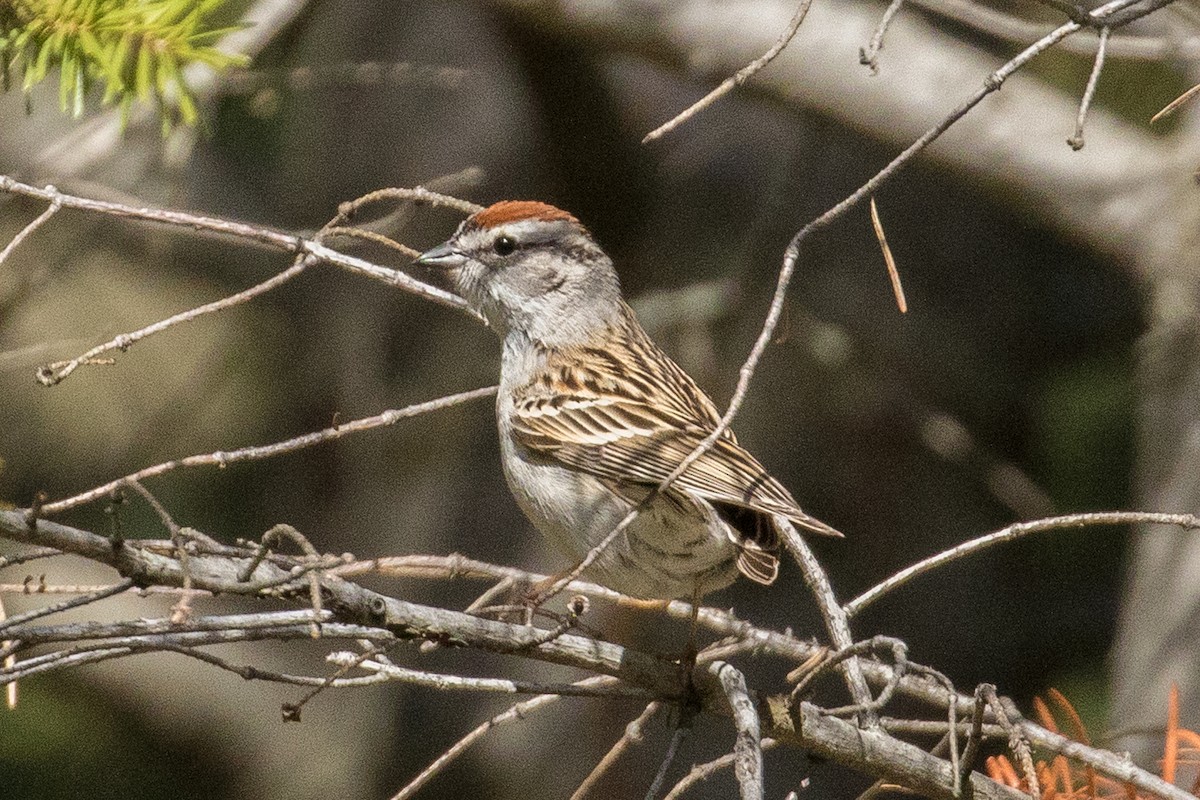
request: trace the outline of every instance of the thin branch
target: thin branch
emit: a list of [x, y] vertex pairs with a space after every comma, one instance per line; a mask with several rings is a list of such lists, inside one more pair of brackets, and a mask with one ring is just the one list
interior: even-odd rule
[[0, 623], [0, 632], [12, 629], [27, 622], [74, 608], [84, 606], [126, 591], [134, 585], [134, 580], [126, 579], [112, 586], [51, 605], [25, 612], [8, 618]]
[[30, 222], [19, 232], [10, 241], [0, 252], [0, 266], [2, 266], [12, 253], [21, 245], [24, 240], [56, 214], [61, 207], [61, 202], [54, 198], [43, 212]]
[[636, 687], [616, 685], [608, 686], [582, 686], [577, 683], [569, 684], [553, 684], [496, 678], [482, 678], [426, 672], [370, 660], [353, 663], [361, 657], [357, 654], [343, 652], [330, 654], [329, 661], [340, 666], [347, 664], [355, 665], [380, 675], [390, 681], [409, 683], [438, 690], [459, 690], [511, 694], [549, 694], [565, 696], [594, 697], [624, 697], [645, 698], [649, 696], [646, 690]]
[[[384, 267], [334, 250], [317, 241], [259, 226], [218, 218], [177, 211], [134, 206], [64, 194], [53, 187], [38, 188], [18, 181], [9, 176], [0, 175], [0, 191], [37, 198], [66, 207], [123, 218], [140, 220], [214, 233], [296, 254], [306, 254], [351, 271], [359, 273], [420, 296], [435, 303], [461, 311], [481, 321], [481, 317], [456, 295], [425, 283], [403, 272]], [[392, 196], [413, 202], [451, 208], [461, 208], [464, 201], [417, 187], [413, 189], [390, 189]]]
[[[965, 776], [973, 767], [984, 738], [984, 714], [986, 710], [987, 701], [984, 685], [976, 687], [975, 698], [975, 705], [972, 713], [971, 726], [968, 732], [967, 745], [960, 762], [960, 776]], [[951, 734], [956, 737], [958, 733], [955, 729]]]
[[909, 566], [868, 590], [845, 605], [845, 613], [852, 618], [885, 595], [923, 574], [950, 562], [997, 544], [1014, 540], [1035, 533], [1053, 530], [1108, 525], [1153, 524], [1176, 526], [1189, 530], [1200, 528], [1200, 517], [1188, 514], [1170, 514], [1151, 512], [1099, 512], [1074, 514], [1018, 523], [963, 543]]
[[[3, 639], [0, 643], [0, 649], [4, 650], [7, 654], [0, 663], [0, 668], [7, 672], [15, 667], [15, 656], [12, 652], [13, 641]], [[6, 688], [6, 703], [8, 710], [16, 709], [18, 698], [17, 681], [9, 682]], [[0, 624], [8, 618], [2, 595], [0, 595]]]
[[734, 770], [742, 800], [762, 800], [764, 795], [763, 774], [763, 760], [760, 719], [754, 702], [750, 697], [743, 674], [726, 661], [713, 661], [707, 669], [719, 681], [731, 708], [737, 736], [733, 754], [735, 758]]
[[53, 548], [35, 548], [26, 552], [10, 554], [11, 555], [0, 556], [0, 569], [25, 563], [35, 560], [61, 555], [61, 551]]
[[1181, 106], [1200, 92], [1200, 84], [1197, 84], [1184, 92], [1168, 104], [1151, 118], [1150, 122], [1153, 124], [1171, 115]]
[[312, 256], [298, 258], [289, 268], [256, 285], [237, 293], [189, 310], [174, 315], [137, 330], [121, 334], [71, 359], [49, 363], [37, 368], [36, 379], [43, 385], [48, 387], [56, 385], [82, 365], [93, 363], [112, 363], [107, 360], [97, 361], [98, 357], [115, 350], [123, 352], [142, 339], [185, 322], [189, 322], [206, 315], [231, 308], [272, 290], [296, 277], [319, 260]]
[[776, 42], [767, 52], [744, 67], [698, 101], [664, 124], [645, 135], [641, 143], [645, 145], [660, 138], [673, 130], [738, 86], [743, 84], [777, 57], [790, 42], [797, 32], [811, 6], [812, 0], [802, 0], [786, 30]]
[[206, 466], [224, 467], [233, 463], [269, 458], [338, 439], [344, 436], [375, 428], [392, 425], [400, 420], [439, 410], [470, 401], [494, 395], [498, 388], [493, 386], [451, 395], [345, 423], [276, 443], [190, 456], [154, 465], [76, 495], [42, 506], [41, 513], [48, 516], [103, 498], [130, 481], [142, 481], [177, 469]]
[[686, 723], [682, 718], [675, 728], [671, 739], [665, 752], [659, 768], [645, 796], [645, 800], [655, 800], [677, 755], [679, 747], [690, 731], [690, 721]]
[[[776, 527], [782, 533], [784, 545], [793, 556], [800, 567], [805, 581], [816, 600], [818, 608], [825, 622], [827, 631], [835, 648], [842, 650], [853, 648], [854, 642], [848, 623], [848, 617], [837, 600], [826, 574], [808, 545], [788, 519], [776, 515]], [[871, 695], [857, 657], [853, 655], [841, 665], [852, 701], [863, 708], [863, 721], [868, 727], [876, 724], [876, 716], [871, 707]]]
[[190, 603], [193, 591], [191, 572], [189, 566], [189, 557], [180, 527], [159, 500], [137, 480], [129, 480], [126, 484], [140, 494], [151, 506], [167, 529], [174, 545], [183, 575], [182, 593], [172, 610], [172, 621], [179, 624], [185, 621], [191, 616], [191, 607]]
[[[986, 6], [972, 0], [909, 0], [914, 5], [939, 18], [952, 21], [993, 38], [1022, 46], [1041, 35], [1045, 27], [1044, 23], [1027, 20], [999, 9]], [[1110, 54], [1115, 57], [1159, 62], [1173, 60], [1188, 61], [1200, 57], [1200, 36], [1153, 36], [1132, 33], [1116, 37], [1109, 43]], [[1096, 47], [1090, 39], [1067, 40], [1058, 48], [1062, 51], [1087, 56], [1094, 55]]]
[[859, 58], [860, 64], [868, 66], [872, 75], [878, 74], [877, 56], [883, 45], [883, 40], [892, 19], [902, 7], [904, 0], [892, 0], [882, 17], [867, 47], [861, 48]]
[[622, 735], [592, 770], [571, 796], [570, 800], [583, 800], [607, 771], [632, 745], [641, 743], [643, 739], [643, 729], [648, 722], [664, 705], [660, 702], [656, 701], [647, 705], [640, 715], [627, 725]]
[[[693, 766], [690, 772], [686, 775], [664, 796], [662, 800], [679, 800], [687, 790], [696, 784], [706, 780], [719, 771], [734, 765], [737, 758], [737, 753], [728, 753], [711, 761]], [[775, 748], [779, 743], [775, 740], [765, 736], [761, 741], [761, 750], [765, 752]]]
[[986, 700], [999, 725], [1009, 733], [1009, 747], [1015, 756], [1027, 785], [1030, 797], [1036, 800], [1040, 800], [1042, 795], [1029, 741], [1024, 735], [1020, 728], [1012, 723], [1002, 701], [991, 684], [982, 684], [976, 689]]
[[1066, 140], [1069, 145], [1075, 151], [1081, 150], [1085, 146], [1084, 131], [1087, 116], [1093, 100], [1100, 75], [1103, 69], [1111, 29], [1107, 26], [1100, 29], [1099, 41], [1093, 66], [1079, 107], [1074, 134]]
[[[459, 756], [480, 738], [493, 729], [523, 720], [531, 713], [557, 701], [563, 695], [547, 694], [535, 697], [517, 704], [481, 724], [459, 740], [391, 798], [391, 800], [406, 800], [412, 796], [434, 777], [442, 772]], [[576, 685], [582, 687], [598, 688], [616, 685], [615, 679], [605, 676], [598, 676], [579, 681]]]

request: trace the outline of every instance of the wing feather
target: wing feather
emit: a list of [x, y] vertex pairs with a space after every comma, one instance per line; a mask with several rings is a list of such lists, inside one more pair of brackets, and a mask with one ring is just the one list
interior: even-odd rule
[[[626, 337], [610, 336], [610, 349], [571, 348], [547, 352], [546, 373], [515, 392], [513, 433], [521, 444], [576, 469], [612, 481], [658, 485], [717, 427], [721, 416], [712, 402], [686, 373], [657, 348], [628, 311], [631, 323], [621, 327]], [[676, 480], [674, 487], [714, 503], [749, 509], [762, 514], [781, 514], [809, 531], [841, 536], [836, 530], [803, 512], [788, 491], [727, 431]], [[744, 554], [743, 571], [757, 580], [768, 577], [766, 557], [775, 558], [758, 547], [759, 553]], [[760, 544], [778, 548], [773, 529]]]

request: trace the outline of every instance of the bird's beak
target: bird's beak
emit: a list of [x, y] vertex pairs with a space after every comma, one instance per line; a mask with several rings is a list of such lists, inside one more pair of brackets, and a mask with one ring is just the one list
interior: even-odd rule
[[430, 249], [416, 258], [414, 263], [428, 267], [443, 269], [453, 269], [461, 266], [466, 262], [467, 258], [464, 254], [456, 250], [447, 242]]

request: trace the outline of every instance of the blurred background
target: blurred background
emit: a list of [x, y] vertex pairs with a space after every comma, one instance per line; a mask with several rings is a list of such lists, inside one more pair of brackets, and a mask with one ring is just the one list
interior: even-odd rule
[[[762, 321], [786, 244], [798, 228], [846, 196], [983, 83], [985, 76], [1064, 19], [1041, 3], [914, 0], [894, 20], [874, 75], [857, 61], [885, 4], [817, 0], [795, 41], [762, 75], [660, 141], [643, 147], [641, 138], [772, 44], [796, 9], [784, 2], [392, 2], [245, 2], [250, 67], [199, 86], [205, 126], [163, 139], [151, 114], [117, 137], [112, 115], [61, 116], [53, 87], [0, 95], [0, 173], [82, 195], [196, 211], [301, 232], [319, 228], [343, 202], [380, 187], [428, 184], [477, 202], [539, 198], [573, 211], [616, 260], [627, 294], [656, 338], [723, 406]], [[1066, 146], [1095, 51], [1095, 33], [1081, 33], [1010, 81], [876, 195], [911, 310], [899, 314], [865, 207], [853, 211], [805, 247], [781, 325], [734, 428], [809, 512], [846, 532], [847, 540], [815, 542], [840, 596], [848, 599], [919, 558], [1018, 520], [1087, 509], [1195, 510], [1200, 340], [1196, 328], [1198, 118], [1193, 108], [1151, 128], [1147, 119], [1196, 80], [1200, 13], [1182, 0], [1114, 36], [1081, 152]], [[282, 254], [192, 233], [63, 210], [0, 268], [0, 500], [25, 507], [38, 489], [58, 498], [169, 458], [262, 443], [496, 381], [498, 342], [470, 318], [324, 266], [249, 304], [175, 328], [47, 390], [32, 378], [37, 366], [263, 280], [289, 263]], [[181, 658], [146, 656], [22, 682], [19, 708], [0, 714], [0, 773], [13, 797], [388, 797], [471, 727], [509, 706], [507, 699], [388, 686], [319, 696], [297, 724], [282, 724], [278, 704], [297, 700], [297, 689], [242, 681]], [[893, 594], [856, 620], [856, 635], [894, 634], [965, 689], [986, 679], [1024, 704], [1051, 686], [1065, 692], [1097, 735], [1111, 728], [1162, 726], [1169, 683], [1180, 682], [1185, 724], [1200, 724], [1194, 647], [1200, 550], [1193, 533], [1092, 528], [1041, 535], [955, 563]], [[228, 542], [289, 522], [325, 551], [369, 556], [450, 552], [540, 571], [567, 567], [524, 521], [501, 478], [492, 407], [484, 400], [271, 461], [169, 475], [148, 485], [180, 521]], [[567, 797], [638, 711], [634, 703], [570, 699], [480, 743], [420, 796]], [[770, 590], [744, 581], [706, 600], [762, 625], [823, 635], [798, 573], [789, 566]], [[778, 751], [767, 757], [768, 795], [854, 797], [868, 782], [834, 767]], [[572, 672], [470, 655], [396, 651], [398, 662], [484, 675], [573, 680]], [[608, 797], [643, 796], [671, 733], [665, 716], [601, 787]], [[669, 650], [685, 641], [685, 627], [600, 608], [593, 622], [617, 639]], [[227, 649], [233, 662], [324, 674], [319, 650], [273, 646]], [[441, 242], [458, 222], [451, 212], [422, 209], [393, 221], [395, 238], [419, 249]], [[378, 582], [377, 587], [406, 599], [463, 608], [484, 585]], [[677, 774], [730, 748], [729, 729], [704, 720], [675, 765]], [[0, 200], [0, 241], [8, 242], [43, 206], [10, 196]], [[164, 536], [154, 518], [135, 504], [119, 513], [127, 535]], [[159, 616], [170, 601], [124, 599], [107, 604], [116, 616]], [[47, 569], [49, 581], [105, 581], [105, 572], [66, 562]], [[1160, 742], [1151, 734], [1112, 742], [1150, 765]], [[62, 520], [103, 532], [113, 523], [100, 504]], [[696, 789], [695, 797], [729, 797], [733, 779], [725, 774]], [[751, 675], [778, 679], [780, 664], [749, 660]], [[12, 568], [0, 580], [19, 583], [30, 570]]]

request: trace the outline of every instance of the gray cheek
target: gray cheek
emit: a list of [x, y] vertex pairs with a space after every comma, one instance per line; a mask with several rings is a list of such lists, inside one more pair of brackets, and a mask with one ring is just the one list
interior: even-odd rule
[[540, 298], [562, 287], [565, 281], [560, 271], [551, 266], [540, 265], [520, 271], [511, 270], [505, 274], [503, 282], [509, 286], [514, 295], [531, 300]]

